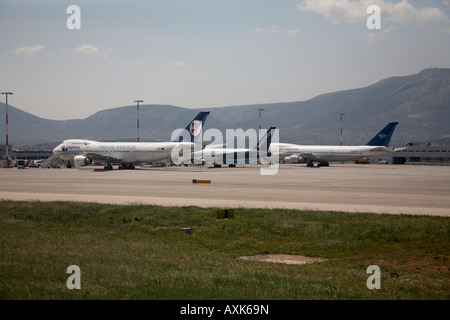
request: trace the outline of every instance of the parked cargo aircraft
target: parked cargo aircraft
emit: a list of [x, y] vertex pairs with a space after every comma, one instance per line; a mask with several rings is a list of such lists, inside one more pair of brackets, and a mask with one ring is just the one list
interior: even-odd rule
[[397, 149], [389, 147], [390, 140], [398, 122], [389, 123], [365, 145], [359, 146], [324, 146], [302, 145], [280, 143], [272, 146], [278, 148], [279, 156], [279, 161], [289, 162], [306, 161], [308, 166], [314, 166], [314, 162], [318, 162], [318, 166], [328, 166], [330, 161], [351, 161], [359, 159], [363, 157], [370, 157], [403, 149], [405, 148], [397, 148]]
[[182, 137], [178, 136], [169, 142], [103, 142], [79, 139], [75, 139], [65, 140], [53, 150], [53, 157], [62, 159], [67, 162], [68, 166], [74, 165], [75, 167], [86, 166], [90, 164], [94, 161], [104, 162], [106, 170], [112, 170], [112, 163], [120, 163], [119, 169], [134, 169], [136, 163], [162, 161], [170, 161], [171, 155], [171, 150], [175, 147], [185, 143], [191, 145], [194, 137], [200, 134], [206, 119], [210, 112], [201, 112], [187, 125], [186, 130], [190, 132], [191, 141], [182, 141]]

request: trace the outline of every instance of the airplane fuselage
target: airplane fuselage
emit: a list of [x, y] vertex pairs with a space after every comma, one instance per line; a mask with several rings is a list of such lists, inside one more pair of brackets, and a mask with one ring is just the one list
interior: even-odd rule
[[319, 162], [320, 165], [328, 165], [328, 162], [333, 161], [349, 161], [356, 160], [361, 158], [374, 156], [394, 151], [397, 149], [393, 148], [389, 148], [389, 144], [392, 135], [399, 122], [390, 122], [369, 141], [365, 145], [353, 146], [340, 146], [300, 145], [284, 143], [271, 144], [271, 152], [279, 155], [279, 160], [284, 162], [299, 161], [303, 160], [308, 162], [308, 166], [312, 166], [314, 161]]
[[170, 160], [172, 150], [175, 146], [180, 144], [180, 142], [103, 142], [88, 140], [71, 139], [66, 140], [54, 149], [53, 152], [61, 152], [60, 158], [66, 161], [73, 163], [76, 156], [84, 156], [94, 161], [103, 161], [119, 159], [123, 163], [131, 163], [148, 162]]
[[296, 155], [307, 160], [314, 158], [324, 162], [337, 161], [351, 161], [366, 157], [374, 156], [386, 153], [392, 151], [388, 148], [383, 146], [368, 146], [364, 145], [360, 146], [323, 146], [301, 145], [281, 143], [279, 144], [271, 144], [271, 151], [275, 153], [278, 147], [279, 158], [281, 162], [286, 158]]

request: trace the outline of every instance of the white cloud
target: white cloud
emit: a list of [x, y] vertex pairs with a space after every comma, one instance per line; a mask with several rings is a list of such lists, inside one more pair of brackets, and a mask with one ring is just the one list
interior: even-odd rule
[[299, 30], [295, 29], [287, 30], [283, 31], [280, 27], [279, 25], [273, 25], [268, 29], [267, 29], [259, 27], [255, 27], [251, 32], [252, 35], [258, 34], [265, 35], [269, 35], [285, 33], [293, 36], [297, 34]]
[[74, 53], [89, 56], [99, 56], [103, 58], [105, 58], [110, 54], [112, 49], [111, 48], [107, 48], [101, 49], [97, 47], [93, 46], [89, 44], [84, 44], [80, 46], [76, 48], [75, 47]]
[[389, 28], [378, 30], [371, 31], [371, 32], [367, 34], [366, 38], [366, 42], [369, 43], [378, 42], [386, 39], [388, 34], [394, 30], [398, 28], [396, 27], [389, 27]]
[[285, 33], [290, 35], [294, 36], [298, 34], [298, 30], [296, 29], [292, 29], [290, 30], [286, 30]]
[[14, 50], [14, 54], [20, 56], [27, 57], [27, 58], [31, 57], [45, 49], [45, 46], [43, 45], [38, 45], [34, 46], [30, 46], [18, 48]]
[[186, 64], [182, 61], [176, 60], [178, 61], [174, 61], [169, 64], [171, 66], [178, 67], [182, 67]]
[[450, 0], [442, 0], [444, 4], [450, 7]]
[[251, 32], [251, 34], [276, 34], [281, 32], [280, 27], [276, 25], [272, 25], [270, 29], [266, 29], [258, 27], [254, 28]]
[[[366, 17], [366, 10], [367, 6], [359, 1], [355, 2], [351, 2], [348, 0], [307, 0], [300, 4], [296, 5], [296, 9], [300, 11], [308, 11], [318, 13], [324, 16], [329, 19], [334, 23], [345, 22], [353, 22], [358, 21]], [[362, 1], [366, 2], [365, 0]]]
[[[360, 0], [356, 1], [344, 0], [305, 0], [300, 4], [296, 5], [296, 9], [300, 11], [305, 11], [314, 12], [322, 15], [331, 20], [334, 24], [342, 22], [348, 23], [352, 23], [366, 20], [369, 16], [366, 12], [367, 7], [371, 5], [376, 5], [380, 7], [382, 19], [387, 19], [396, 23], [404, 25], [413, 23], [438, 22], [450, 24], [450, 19], [440, 9], [427, 7], [423, 8], [416, 8], [406, 0], [402, 0], [398, 2], [392, 2], [384, 0]], [[443, 0], [446, 2], [450, 2], [450, 0]]]

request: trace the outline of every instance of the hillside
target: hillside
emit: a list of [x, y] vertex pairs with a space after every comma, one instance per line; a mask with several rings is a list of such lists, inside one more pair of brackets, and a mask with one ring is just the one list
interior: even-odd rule
[[[221, 130], [228, 128], [257, 128], [259, 123], [258, 108], [264, 108], [262, 115], [262, 126], [266, 128], [273, 125], [280, 129], [280, 141], [304, 144], [339, 144], [339, 113], [345, 113], [343, 136], [344, 144], [364, 144], [387, 123], [391, 121], [400, 121], [391, 144], [402, 145], [409, 141], [424, 141], [436, 144], [450, 144], [450, 69], [426, 69], [415, 75], [389, 78], [367, 87], [324, 94], [307, 101], [213, 108], [206, 124], [206, 128], [217, 128]], [[81, 138], [99, 140], [136, 141], [136, 106], [128, 106], [100, 111], [85, 119], [60, 121], [43, 119], [9, 106], [9, 140], [14, 146], [52, 142], [56, 143], [69, 138]], [[168, 140], [173, 130], [185, 126], [201, 109], [189, 109], [167, 105], [140, 105], [140, 140]], [[0, 119], [5, 119], [5, 105], [0, 103]], [[0, 140], [5, 134], [4, 124], [0, 124]]]
[[409, 141], [428, 141], [438, 144], [450, 144], [450, 69], [427, 69], [417, 74], [410, 76], [389, 78], [364, 88], [336, 92], [321, 95], [307, 101], [241, 107], [235, 112], [233, 107], [214, 110], [214, 116], [232, 121], [231, 117], [242, 120], [234, 123], [238, 127], [258, 127], [258, 117], [257, 108], [264, 108], [262, 119], [263, 127], [274, 125], [281, 129], [281, 140], [285, 142], [312, 144], [339, 144], [339, 114], [342, 112], [346, 114], [343, 121], [343, 136], [344, 144], [364, 144], [386, 124], [391, 121], [400, 121], [391, 143], [403, 144]]

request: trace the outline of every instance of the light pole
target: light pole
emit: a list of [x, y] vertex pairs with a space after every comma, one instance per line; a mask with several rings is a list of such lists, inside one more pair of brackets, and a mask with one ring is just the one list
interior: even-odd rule
[[343, 116], [346, 114], [344, 113], [340, 113], [340, 143], [341, 147], [343, 145], [342, 134], [342, 128]]
[[134, 102], [138, 103], [137, 104], [137, 142], [139, 142], [139, 103], [144, 101], [140, 100], [135, 100]]
[[259, 113], [259, 129], [261, 132], [261, 112], [265, 110], [265, 109], [260, 108], [258, 109]]
[[10, 92], [3, 92], [0, 94], [5, 94], [6, 96], [6, 144], [5, 148], [6, 154], [6, 164], [8, 168], [9, 166], [8, 147], [9, 142], [8, 141], [8, 95], [12, 95], [14, 93]]

